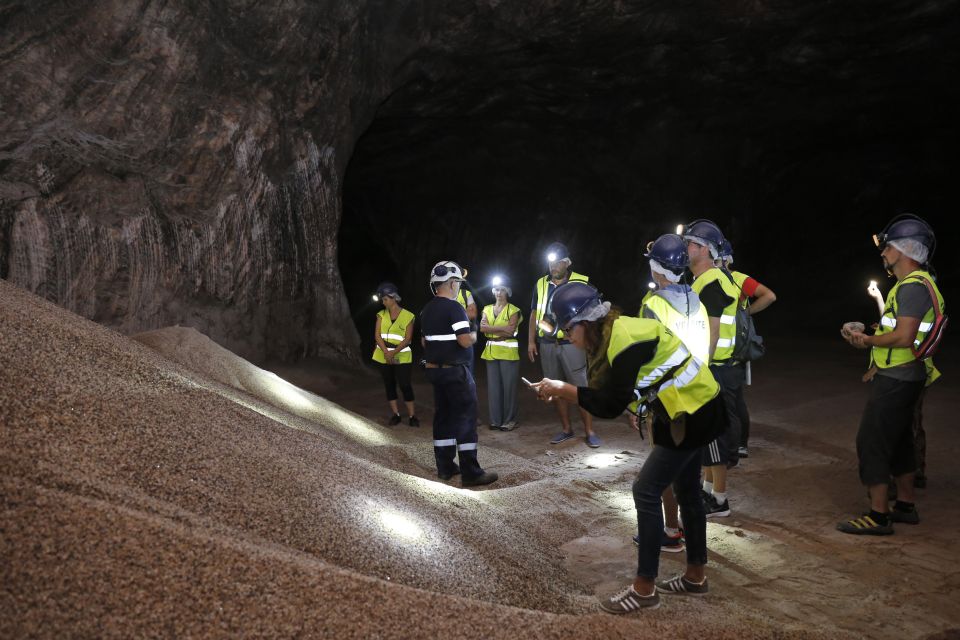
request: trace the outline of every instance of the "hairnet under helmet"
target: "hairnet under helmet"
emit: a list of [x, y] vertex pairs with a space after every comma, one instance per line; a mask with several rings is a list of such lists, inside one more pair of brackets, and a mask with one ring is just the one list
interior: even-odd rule
[[[933, 256], [936, 246], [936, 238], [932, 228], [928, 223], [921, 218], [912, 214], [901, 214], [890, 221], [880, 233], [873, 235], [873, 240], [876, 246], [882, 250], [887, 244], [891, 244], [904, 254], [922, 264], [926, 264]], [[927, 250], [925, 252], [908, 241], [914, 241]]]
[[698, 219], [684, 226], [683, 235], [683, 239], [705, 246], [710, 250], [711, 255], [715, 260], [719, 255], [720, 246], [724, 240], [724, 236], [719, 227], [712, 221], [705, 219]]

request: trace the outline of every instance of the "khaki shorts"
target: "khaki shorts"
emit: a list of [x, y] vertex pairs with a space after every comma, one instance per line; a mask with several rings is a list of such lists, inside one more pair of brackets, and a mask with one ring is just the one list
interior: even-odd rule
[[587, 366], [585, 352], [571, 344], [560, 344], [552, 342], [540, 342], [539, 347], [543, 377], [563, 381], [578, 386], [588, 386], [587, 379]]

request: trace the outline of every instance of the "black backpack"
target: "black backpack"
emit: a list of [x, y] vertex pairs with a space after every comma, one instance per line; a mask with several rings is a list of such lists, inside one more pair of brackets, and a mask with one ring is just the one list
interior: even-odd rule
[[[731, 359], [742, 362], [751, 362], [759, 359], [766, 353], [763, 338], [757, 333], [752, 315], [748, 313], [747, 309], [742, 305], [738, 296], [736, 303], [735, 326], [735, 343]], [[742, 289], [728, 270], [724, 269], [722, 271], [742, 294]]]

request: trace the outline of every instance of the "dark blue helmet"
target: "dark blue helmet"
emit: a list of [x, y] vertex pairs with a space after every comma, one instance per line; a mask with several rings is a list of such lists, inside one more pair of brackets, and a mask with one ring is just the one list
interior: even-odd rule
[[545, 253], [548, 263], [569, 258], [569, 252], [567, 248], [563, 243], [555, 242], [548, 246]]
[[491, 280], [491, 291], [495, 296], [495, 291], [500, 288], [506, 289], [508, 296], [512, 296], [512, 290], [510, 280], [507, 276], [499, 275], [495, 275]]
[[600, 303], [602, 296], [596, 288], [589, 284], [582, 282], [569, 282], [558, 287], [551, 298], [548, 312], [554, 319], [554, 329], [566, 329], [572, 320], [585, 311]]
[[732, 244], [725, 237], [720, 246], [718, 251], [719, 255], [718, 257], [726, 261], [728, 260], [732, 260], [733, 256], [733, 251]]
[[393, 297], [398, 302], [401, 298], [398, 292], [397, 286], [390, 282], [382, 282], [377, 289], [377, 297], [382, 298], [385, 296]]
[[703, 244], [719, 254], [720, 246], [724, 240], [724, 236], [719, 227], [712, 221], [705, 219], [699, 219], [685, 225], [683, 231], [683, 238], [696, 241], [699, 244]]
[[902, 214], [897, 216], [888, 223], [882, 232], [873, 235], [873, 240], [876, 246], [882, 250], [890, 240], [913, 239], [927, 247], [929, 254], [928, 260], [932, 258], [936, 245], [936, 238], [933, 230], [928, 223], [918, 216], [911, 214]]
[[689, 256], [686, 249], [686, 243], [681, 236], [674, 234], [664, 234], [647, 246], [647, 250], [644, 256], [656, 262], [673, 273], [682, 274], [689, 264]]

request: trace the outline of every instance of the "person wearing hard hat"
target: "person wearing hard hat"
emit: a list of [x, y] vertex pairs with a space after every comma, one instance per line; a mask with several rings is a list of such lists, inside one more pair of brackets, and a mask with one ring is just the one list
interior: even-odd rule
[[[698, 295], [682, 280], [690, 263], [685, 241], [678, 234], [665, 234], [649, 244], [644, 255], [648, 260], [652, 280], [655, 286], [644, 299], [638, 316], [660, 321], [678, 336], [688, 351], [703, 362], [709, 362], [709, 322], [705, 307], [701, 304]], [[663, 507], [665, 521], [660, 549], [667, 552], [680, 552], [684, 550], [683, 534], [678, 515], [678, 505], [672, 490], [668, 485], [663, 494]], [[634, 542], [639, 545], [639, 537], [634, 537]]]
[[[588, 282], [588, 276], [571, 271], [570, 267], [572, 263], [567, 247], [559, 242], [547, 246], [546, 257], [549, 273], [538, 280], [534, 290], [531, 305], [531, 318], [528, 333], [528, 357], [532, 363], [540, 355], [543, 377], [561, 379], [579, 386], [585, 386], [587, 365], [583, 351], [572, 344], [562, 331], [551, 336], [538, 325], [542, 321], [550, 322], [548, 315], [551, 298], [558, 287], [568, 282]], [[567, 403], [561, 401], [554, 403], [563, 429], [551, 439], [550, 444], [559, 444], [573, 438], [574, 434], [569, 415]], [[585, 429], [585, 441], [590, 448], [598, 448], [601, 444], [599, 437], [595, 434], [591, 415], [581, 407], [580, 413]]]
[[508, 301], [512, 293], [508, 279], [503, 276], [494, 276], [491, 290], [496, 303], [485, 306], [481, 315], [480, 329], [486, 338], [486, 343], [481, 357], [486, 363], [490, 428], [505, 431], [513, 430], [517, 423], [518, 406], [519, 360], [518, 326], [522, 319], [521, 310]]
[[[930, 358], [939, 344], [946, 322], [944, 299], [931, 272], [930, 262], [936, 247], [934, 230], [922, 219], [909, 213], [893, 219], [882, 232], [873, 236], [874, 243], [880, 249], [884, 267], [897, 281], [888, 294], [880, 323], [874, 335], [867, 335], [860, 323], [846, 323], [840, 333], [854, 348], [869, 349], [871, 366], [865, 379], [870, 385], [869, 397], [861, 419], [856, 440], [860, 481], [869, 488], [870, 513], [837, 524], [838, 531], [856, 535], [889, 535], [894, 533], [893, 523], [919, 524], [919, 515], [915, 506], [914, 475], [918, 466], [912, 426], [915, 411], [925, 387], [941, 376]], [[893, 508], [889, 509], [888, 492], [891, 476], [897, 486], [897, 499]]]
[[487, 472], [480, 466], [477, 456], [478, 436], [476, 426], [478, 400], [475, 382], [468, 365], [476, 339], [476, 332], [472, 331], [465, 310], [455, 301], [461, 285], [466, 276], [466, 270], [454, 261], [440, 261], [431, 269], [430, 286], [434, 296], [421, 311], [419, 321], [424, 352], [426, 378], [434, 387], [435, 410], [433, 425], [434, 446], [438, 477], [443, 480], [449, 480], [459, 474], [464, 487], [485, 485], [497, 481], [498, 475], [494, 472]]
[[[769, 307], [776, 299], [775, 293], [750, 275], [731, 269], [734, 259], [732, 244], [724, 238], [719, 251], [719, 267], [728, 272], [740, 289], [739, 306], [752, 316]], [[740, 422], [740, 436], [737, 444], [737, 455], [740, 459], [749, 457], [750, 416], [745, 401], [742, 387], [737, 399], [737, 410]], [[750, 362], [745, 363], [746, 384], [750, 385]]]
[[710, 339], [708, 347], [710, 367], [720, 386], [727, 413], [727, 429], [704, 449], [704, 481], [703, 494], [707, 510], [707, 517], [727, 517], [731, 512], [727, 492], [727, 468], [738, 463], [737, 446], [740, 428], [737, 406], [737, 395], [742, 392], [745, 375], [744, 366], [732, 357], [736, 338], [736, 315], [740, 290], [715, 263], [719, 256], [719, 248], [724, 239], [722, 232], [713, 221], [699, 219], [684, 226], [682, 236], [687, 245], [691, 272], [694, 278], [692, 286], [706, 309], [709, 321]]
[[384, 384], [387, 400], [392, 413], [388, 423], [392, 427], [401, 422], [397, 399], [398, 383], [407, 408], [409, 427], [419, 427], [420, 423], [415, 414], [415, 397], [411, 383], [412, 353], [410, 345], [412, 343], [415, 315], [399, 305], [401, 298], [396, 286], [388, 281], [378, 286], [377, 297], [385, 308], [377, 314], [374, 337], [376, 345], [372, 358], [378, 365]]
[[[653, 446], [632, 486], [638, 521], [638, 564], [635, 580], [619, 593], [600, 602], [600, 609], [610, 614], [627, 614], [660, 605], [660, 594], [704, 594], [710, 591], [704, 569], [707, 562], [705, 505], [700, 496], [699, 479], [702, 447], [715, 438], [725, 425], [725, 413], [717, 383], [707, 364], [691, 354], [679, 337], [658, 320], [622, 316], [609, 302], [603, 302], [598, 291], [587, 283], [573, 282], [558, 286], [551, 305], [556, 328], [564, 330], [570, 341], [585, 350], [590, 364], [590, 386], [578, 386], [546, 378], [532, 386], [544, 401], [571, 401], [600, 418], [614, 419], [626, 410], [639, 414], [642, 403], [654, 417], [651, 431]], [[679, 503], [686, 531], [686, 571], [667, 580], [657, 581], [664, 521], [661, 506], [661, 494], [671, 484]]]

